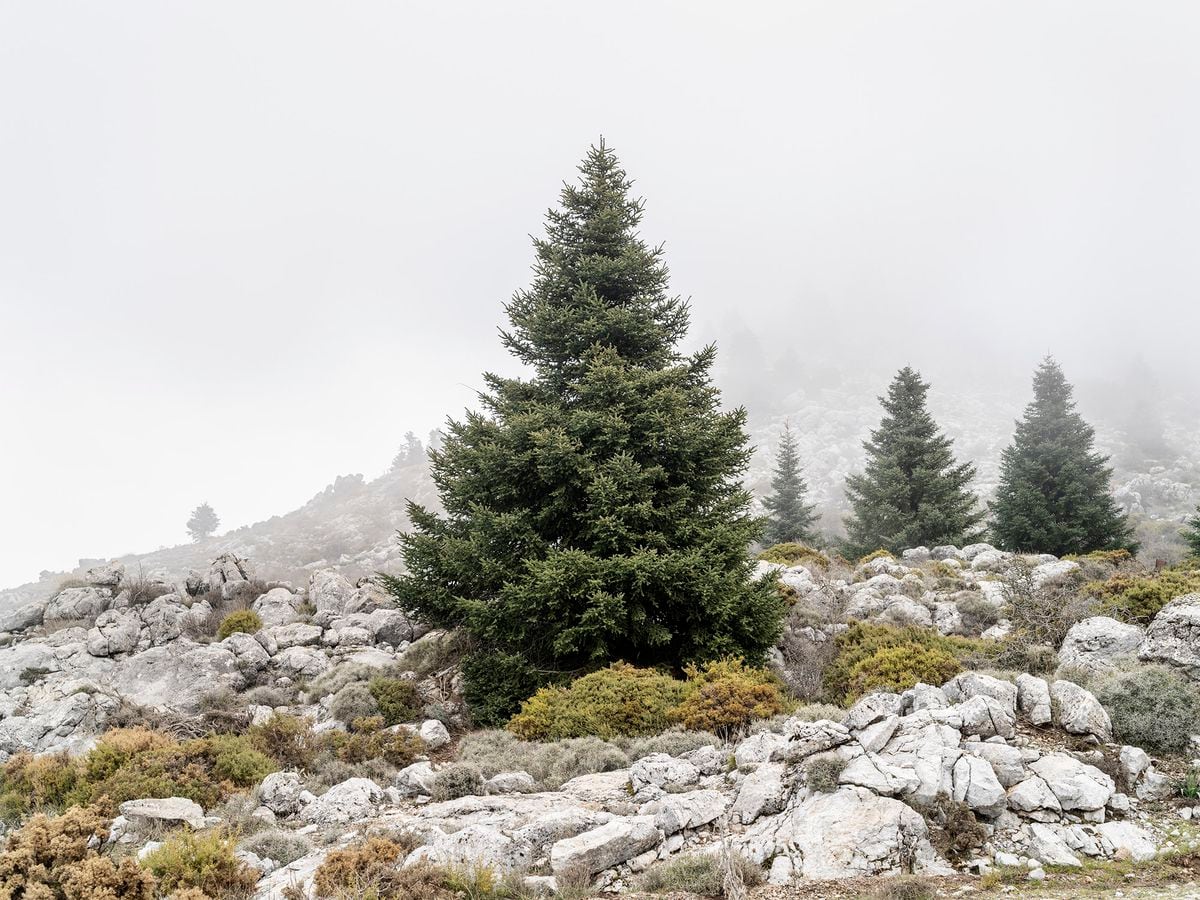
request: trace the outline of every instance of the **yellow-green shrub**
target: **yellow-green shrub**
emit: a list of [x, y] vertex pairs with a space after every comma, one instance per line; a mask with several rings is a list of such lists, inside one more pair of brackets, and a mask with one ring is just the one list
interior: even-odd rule
[[942, 648], [913, 644], [880, 649], [856, 663], [849, 673], [849, 687], [845, 700], [849, 703], [866, 694], [875, 691], [901, 692], [921, 682], [940, 686], [962, 671], [962, 665], [953, 655]]
[[248, 733], [252, 746], [276, 761], [284, 768], [290, 770], [301, 770], [310, 768], [317, 757], [328, 743], [328, 737], [313, 733], [311, 721], [305, 718], [276, 714], [266, 721], [249, 729]]
[[196, 888], [213, 897], [234, 897], [247, 896], [252, 892], [259, 876], [235, 856], [236, 841], [230, 836], [218, 831], [202, 832], [181, 831], [169, 836], [163, 844], [143, 859], [142, 865], [157, 877], [161, 891], [172, 891], [177, 889]]
[[1200, 592], [1200, 570], [1190, 566], [1165, 569], [1157, 573], [1141, 575], [1119, 573], [1104, 581], [1092, 582], [1084, 586], [1083, 593], [1099, 598], [1102, 614], [1130, 623], [1146, 625], [1172, 599], [1189, 593]]
[[640, 669], [624, 663], [616, 663], [608, 667], [581, 677], [566, 687], [553, 686], [541, 689], [522, 704], [521, 711], [508, 722], [508, 730], [525, 740], [555, 740], [592, 735], [607, 739], [618, 736], [638, 736], [661, 732], [669, 725], [671, 712], [686, 695], [685, 683], [653, 669]]
[[[824, 673], [825, 690], [832, 701], [849, 704], [858, 698], [868, 682], [871, 663], [866, 662], [881, 651], [900, 648], [905, 652], [890, 654], [873, 662], [887, 665], [892, 676], [908, 673], [920, 680], [939, 685], [962, 669], [959, 657], [985, 651], [992, 642], [943, 636], [933, 630], [915, 627], [900, 628], [883, 624], [856, 622], [835, 638], [837, 655]], [[949, 656], [957, 667], [949, 676], [938, 681], [951, 667], [944, 657]]]
[[795, 542], [787, 542], [770, 546], [760, 553], [758, 559], [767, 562], [787, 566], [803, 565], [816, 567], [826, 571], [830, 565], [830, 559], [818, 550], [803, 544]]
[[859, 559], [857, 565], [861, 566], [871, 562], [877, 559], [888, 559], [895, 560], [894, 554], [887, 550], [880, 548], [864, 556]]
[[413, 680], [378, 676], [369, 681], [369, 689], [386, 724], [390, 726], [410, 721], [419, 715], [422, 707], [420, 695]]
[[765, 670], [746, 666], [740, 658], [708, 662], [701, 667], [690, 666], [685, 670], [688, 677], [686, 696], [671, 712], [670, 718], [689, 730], [710, 731], [727, 738], [742, 730], [754, 720], [767, 718], [786, 711], [778, 682]]
[[223, 640], [235, 633], [242, 633], [253, 634], [262, 629], [263, 623], [259, 615], [251, 610], [246, 609], [233, 612], [229, 614], [221, 621], [217, 635], [218, 639]]
[[274, 761], [254, 748], [248, 736], [218, 735], [182, 742], [145, 728], [115, 729], [105, 734], [95, 748], [79, 760], [60, 755], [37, 759], [23, 754], [10, 759], [0, 772], [0, 801], [5, 815], [11, 822], [35, 810], [90, 804], [104, 798], [112, 805], [137, 798], [179, 796], [190, 798], [208, 809], [238, 789], [249, 788], [279, 767]]

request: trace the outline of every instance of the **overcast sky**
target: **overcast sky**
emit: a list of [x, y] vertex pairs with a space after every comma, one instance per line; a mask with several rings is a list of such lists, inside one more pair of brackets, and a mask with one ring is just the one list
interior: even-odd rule
[[472, 402], [482, 368], [512, 371], [495, 338], [503, 301], [528, 280], [530, 235], [591, 141], [606, 136], [647, 198], [646, 238], [665, 242], [677, 292], [693, 298], [697, 341], [744, 323], [773, 346], [835, 355], [847, 370], [912, 363], [933, 377], [968, 368], [1025, 381], [1035, 361], [1051, 348], [1079, 376], [1101, 375], [1138, 351], [1172, 378], [1196, 378], [1200, 306], [1200, 5], [1193, 3], [1018, 2], [540, 3], [78, 2], [3, 0], [0, 20], [0, 587], [76, 561], [181, 542], [188, 510], [207, 499], [230, 527], [293, 509], [342, 472], [381, 473], [408, 429], [424, 433]]

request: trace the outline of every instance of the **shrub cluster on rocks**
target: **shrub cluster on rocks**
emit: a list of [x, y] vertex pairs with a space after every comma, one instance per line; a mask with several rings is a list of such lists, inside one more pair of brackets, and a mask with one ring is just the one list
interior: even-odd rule
[[686, 680], [679, 680], [664, 672], [617, 663], [579, 678], [567, 685], [542, 688], [525, 702], [508, 724], [509, 730], [524, 740], [556, 740], [575, 737], [595, 736], [603, 739], [656, 734], [677, 723], [689, 729], [732, 735], [756, 720], [780, 713], [786, 709], [779, 682], [764, 670], [746, 666], [740, 659], [728, 659], [686, 668]]

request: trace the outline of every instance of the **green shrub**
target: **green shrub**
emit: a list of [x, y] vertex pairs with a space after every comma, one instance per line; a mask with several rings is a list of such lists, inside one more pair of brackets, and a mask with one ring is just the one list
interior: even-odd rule
[[846, 761], [835, 753], [823, 753], [810, 758], [804, 765], [805, 782], [811, 790], [822, 793], [832, 793], [838, 789], [839, 778], [846, 765]]
[[849, 687], [845, 701], [848, 705], [863, 695], [877, 691], [902, 692], [921, 682], [940, 686], [962, 671], [962, 665], [956, 657], [942, 648], [911, 644], [894, 647], [881, 648], [857, 663], [849, 672]]
[[1128, 623], [1146, 625], [1169, 602], [1179, 596], [1200, 591], [1200, 570], [1189, 565], [1165, 569], [1160, 572], [1142, 575], [1118, 573], [1106, 581], [1089, 583], [1083, 588], [1083, 592], [1099, 599], [1101, 613]]
[[668, 726], [671, 711], [685, 697], [686, 687], [684, 683], [654, 669], [639, 669], [624, 663], [615, 664], [580, 678], [567, 687], [547, 687], [540, 690], [522, 704], [520, 712], [509, 721], [508, 729], [524, 740], [553, 740], [591, 735], [606, 739], [620, 735], [633, 736], [659, 733]]
[[481, 773], [477, 767], [459, 762], [444, 767], [436, 773], [431, 789], [431, 798], [436, 801], [445, 801], [483, 793], [483, 781]]
[[412, 680], [378, 676], [371, 679], [369, 683], [369, 691], [386, 723], [390, 726], [410, 721], [419, 715], [423, 704], [416, 686]]
[[1000, 611], [997, 606], [978, 594], [969, 594], [956, 601], [956, 606], [964, 622], [964, 626], [969, 633], [978, 633], [996, 624], [1000, 619]]
[[701, 667], [689, 666], [686, 670], [688, 680], [686, 696], [670, 713], [670, 718], [690, 730], [713, 732], [727, 739], [748, 727], [752, 721], [771, 717], [784, 711], [785, 705], [781, 696], [779, 683], [765, 670], [745, 666], [741, 659], [729, 659], [707, 663]]
[[[865, 690], [885, 687], [884, 681], [872, 677], [871, 663], [863, 663], [884, 650], [903, 649], [904, 653], [890, 654], [876, 661], [889, 666], [887, 683], [896, 689], [911, 677], [917, 678], [904, 686], [909, 688], [919, 680], [939, 685], [962, 669], [959, 659], [973, 653], [977, 654], [993, 647], [993, 642], [943, 636], [933, 630], [914, 627], [900, 628], [882, 624], [856, 622], [834, 639], [838, 654], [824, 672], [824, 683], [829, 699], [849, 705]], [[946, 657], [950, 657], [959, 667], [941, 681], [936, 680], [952, 668]]]
[[249, 736], [215, 735], [183, 742], [145, 728], [112, 729], [81, 759], [58, 756], [36, 758], [19, 754], [8, 761], [0, 774], [0, 804], [9, 820], [19, 819], [34, 809], [59, 810], [71, 805], [87, 805], [105, 797], [112, 805], [137, 798], [182, 796], [210, 809], [236, 790], [251, 787], [278, 767], [274, 760], [255, 749]]
[[1171, 754], [1184, 752], [1189, 748], [1191, 735], [1200, 733], [1200, 689], [1186, 678], [1161, 666], [1145, 666], [1117, 675], [1099, 684], [1095, 691], [1096, 697], [1110, 714], [1115, 739], [1156, 753]]
[[161, 891], [166, 892], [178, 889], [197, 888], [212, 897], [237, 897], [251, 895], [259, 875], [235, 857], [235, 839], [219, 831], [193, 832], [184, 830], [170, 835], [161, 845], [142, 860], [142, 865], [156, 876]]
[[357, 682], [344, 686], [330, 701], [329, 714], [340, 722], [349, 723], [355, 720], [380, 714], [381, 708], [368, 684]]
[[251, 610], [246, 609], [232, 612], [221, 621], [217, 634], [218, 640], [223, 640], [235, 633], [242, 633], [253, 634], [262, 629], [263, 623], [259, 615]]
[[863, 566], [877, 559], [884, 559], [895, 560], [894, 554], [887, 550], [880, 548], [860, 558], [857, 563], [858, 566]]
[[818, 550], [803, 544], [794, 542], [787, 542], [773, 545], [762, 551], [758, 556], [759, 560], [788, 567], [797, 565], [814, 566], [822, 570], [827, 570], [831, 563], [830, 559]]

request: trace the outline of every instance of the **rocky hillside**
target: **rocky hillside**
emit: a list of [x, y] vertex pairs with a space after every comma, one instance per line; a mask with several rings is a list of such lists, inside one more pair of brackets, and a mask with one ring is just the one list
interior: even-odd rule
[[775, 885], [906, 873], [978, 884], [1053, 881], [1074, 867], [1170, 860], [1199, 846], [1189, 821], [1196, 812], [1195, 707], [1173, 730], [1187, 746], [1141, 748], [1138, 739], [1168, 740], [1162, 729], [1146, 733], [1115, 684], [1150, 673], [1178, 692], [1200, 673], [1200, 592], [1200, 571], [1152, 573], [1114, 554], [1074, 560], [1013, 556], [980, 544], [879, 555], [855, 565], [796, 546], [775, 548], [759, 566], [791, 601], [791, 615], [773, 665], [792, 695], [791, 711], [721, 735], [674, 729], [636, 739], [524, 741], [507, 732], [473, 732], [459, 692], [454, 638], [416, 624], [369, 582], [353, 583], [332, 568], [313, 571], [301, 586], [259, 579], [250, 563], [226, 553], [204, 569], [148, 579], [131, 575], [121, 564], [99, 565], [49, 599], [22, 607], [0, 619], [0, 811], [13, 828], [35, 810], [103, 795], [116, 804], [101, 845], [116, 858], [131, 854], [161, 878], [190, 834], [210, 835], [236, 853], [236, 881], [264, 899], [295, 900], [368, 863], [389, 879], [461, 878], [484, 870], [525, 892], [624, 892], [673, 884], [681, 871]]

